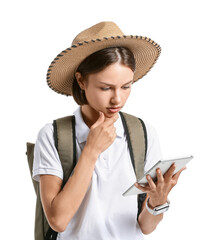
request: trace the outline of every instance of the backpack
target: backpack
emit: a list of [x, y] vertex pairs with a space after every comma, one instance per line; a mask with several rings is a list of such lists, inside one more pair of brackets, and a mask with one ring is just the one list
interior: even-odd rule
[[[75, 122], [75, 116], [67, 116], [69, 117], [60, 118], [53, 121], [54, 131], [54, 135], [55, 145], [58, 151], [63, 170], [63, 180], [62, 189], [70, 176], [76, 164], [76, 145]], [[136, 175], [137, 180], [141, 178], [144, 174], [144, 167], [146, 159], [147, 147], [147, 135], [146, 128], [144, 123], [141, 119], [123, 112], [119, 112], [121, 117], [125, 132], [127, 141], [132, 164]], [[35, 227], [35, 240], [56, 240], [58, 233], [53, 230], [49, 225], [45, 216], [40, 198], [39, 182], [32, 179], [36, 195]], [[32, 175], [32, 171], [34, 158], [34, 144], [27, 142], [27, 155], [28, 163], [31, 175]], [[137, 219], [142, 209], [142, 205], [146, 197], [146, 193], [138, 195], [138, 210]]]

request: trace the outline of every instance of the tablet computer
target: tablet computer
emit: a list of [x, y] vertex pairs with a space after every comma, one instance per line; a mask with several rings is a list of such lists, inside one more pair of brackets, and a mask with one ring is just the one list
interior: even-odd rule
[[[158, 161], [152, 168], [147, 171], [144, 175], [138, 182], [139, 184], [144, 185], [148, 183], [146, 177], [148, 175], [150, 175], [154, 182], [155, 181], [157, 180], [156, 170], [159, 168], [160, 168], [163, 175], [165, 174], [173, 163], [175, 163], [176, 167], [174, 174], [176, 173], [184, 167], [193, 157], [194, 156], [190, 155], [188, 156], [182, 157]], [[126, 190], [123, 194], [123, 196], [127, 196], [132, 195], [145, 193], [133, 185]]]

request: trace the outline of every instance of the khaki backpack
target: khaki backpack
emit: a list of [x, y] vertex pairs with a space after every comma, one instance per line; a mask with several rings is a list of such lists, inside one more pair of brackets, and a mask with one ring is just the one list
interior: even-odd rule
[[[70, 176], [76, 164], [76, 151], [75, 116], [70, 116], [62, 118], [53, 121], [54, 130], [54, 134], [55, 144], [59, 155], [63, 170], [63, 180], [62, 189], [65, 184]], [[141, 178], [144, 174], [144, 167], [146, 158], [147, 146], [147, 135], [146, 128], [144, 122], [140, 119], [134, 116], [121, 112], [120, 114], [125, 131], [132, 163], [136, 176], [137, 180]], [[36, 195], [35, 227], [35, 240], [56, 240], [58, 233], [53, 230], [49, 225], [45, 216], [40, 198], [39, 183], [32, 179]], [[26, 151], [30, 172], [32, 176], [32, 172], [34, 157], [34, 144], [31, 143], [27, 143], [27, 153]], [[146, 194], [138, 194], [138, 210], [137, 219], [141, 211], [142, 205], [146, 197]]]

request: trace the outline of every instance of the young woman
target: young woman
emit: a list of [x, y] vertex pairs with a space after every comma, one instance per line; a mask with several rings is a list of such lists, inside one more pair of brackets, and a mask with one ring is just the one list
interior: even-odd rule
[[[160, 53], [160, 47], [151, 40], [144, 37], [125, 36], [115, 23], [109, 22], [102, 22], [80, 33], [74, 40], [71, 47], [65, 50], [55, 58], [48, 71], [48, 84], [54, 91], [67, 95], [72, 95], [80, 107], [74, 113], [76, 121], [76, 141], [77, 163], [71, 176], [61, 191], [63, 172], [57, 150], [54, 141], [52, 124], [45, 125], [39, 133], [35, 147], [35, 152], [33, 172], [33, 178], [40, 182], [41, 201], [49, 224], [58, 234], [57, 239], [67, 240], [82, 239], [103, 239], [143, 239], [143, 234], [149, 234], [154, 230], [163, 217], [163, 213], [156, 216], [151, 214], [148, 210], [166, 203], [169, 192], [175, 185], [183, 169], [173, 176], [174, 164], [163, 177], [159, 168], [157, 172], [158, 182], [154, 182], [149, 176], [148, 181], [149, 185], [145, 187], [135, 185], [140, 189], [148, 194], [146, 200], [143, 204], [142, 209], [137, 221], [137, 196], [123, 197], [122, 194], [136, 179], [132, 165], [123, 126], [118, 112], [123, 108], [131, 92], [132, 84], [147, 73], [156, 61]], [[146, 124], [148, 140], [148, 147], [146, 159], [145, 171], [155, 164], [161, 157], [159, 142], [155, 130], [150, 125]]]

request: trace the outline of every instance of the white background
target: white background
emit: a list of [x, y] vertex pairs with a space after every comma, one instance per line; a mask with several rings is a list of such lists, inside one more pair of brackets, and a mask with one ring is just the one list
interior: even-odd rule
[[174, 239], [178, 240], [198, 238], [214, 239], [216, 225], [213, 220], [217, 213], [215, 204], [217, 155], [216, 151], [217, 125], [216, 104], [217, 100], [215, 83], [217, 79], [216, 66], [217, 43], [216, 26], [217, 21], [215, 1], [185, 0], [168, 0], [98, 1], [41, 0], [36, 1], [26, 0], [10, 0], [1, 2], [0, 11], [1, 33], [0, 55], [1, 67], [0, 75], [1, 99], [0, 103], [1, 121], [0, 127], [1, 169], [0, 173], [1, 195], [0, 200], [1, 236], [7, 233], [6, 239], [33, 239], [35, 196], [25, 154], [25, 143], [29, 141], [34, 142], [40, 127], [56, 118], [71, 114], [77, 107], [72, 98], [56, 94], [46, 85], [46, 71], [51, 61], [63, 50], [70, 46], [73, 39], [80, 31], [101, 21], [113, 21], [117, 23], [125, 34], [148, 36], [162, 46], [162, 53], [158, 61], [150, 73], [133, 86], [133, 90], [128, 102], [123, 110], [140, 117], [152, 124], [158, 132], [164, 157], [180, 156], [192, 153], [195, 157], [181, 176], [178, 184], [170, 194], [171, 208], [155, 231], [150, 235], [144, 237], [148, 240], [159, 239]]

